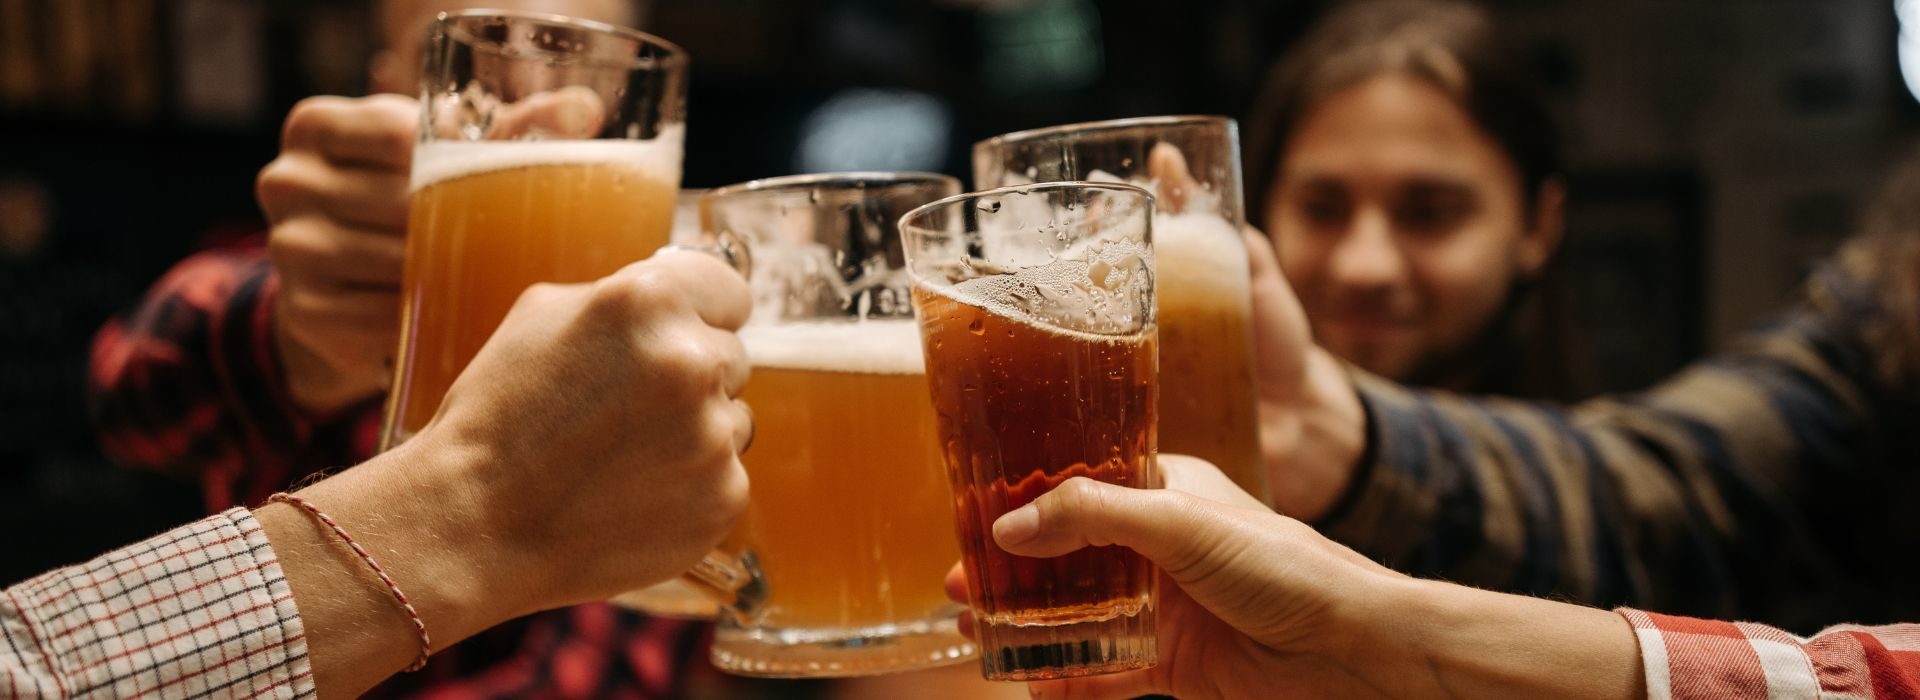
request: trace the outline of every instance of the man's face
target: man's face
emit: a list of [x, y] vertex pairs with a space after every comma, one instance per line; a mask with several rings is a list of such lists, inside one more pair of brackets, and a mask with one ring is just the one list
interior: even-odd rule
[[463, 2], [424, 0], [387, 0], [378, 6], [383, 48], [373, 59], [370, 66], [369, 86], [370, 92], [412, 95], [417, 92], [426, 27], [438, 13], [479, 8], [564, 15], [630, 27], [637, 23], [634, 0], [488, 0], [484, 2]]
[[1553, 239], [1531, 230], [1517, 170], [1496, 144], [1445, 92], [1414, 79], [1387, 75], [1369, 80], [1323, 99], [1291, 135], [1281, 176], [1266, 202], [1266, 222], [1276, 237], [1283, 271], [1300, 296], [1318, 341], [1336, 354], [1372, 372], [1399, 380], [1466, 347], [1491, 323], [1517, 278], [1537, 271], [1551, 251]]

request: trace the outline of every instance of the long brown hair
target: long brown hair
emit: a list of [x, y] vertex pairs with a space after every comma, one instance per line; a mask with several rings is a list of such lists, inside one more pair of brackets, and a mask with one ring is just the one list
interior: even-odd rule
[[[1868, 346], [1875, 350], [1876, 368], [1882, 380], [1893, 385], [1920, 385], [1920, 148], [1910, 148], [1888, 175], [1875, 201], [1867, 209], [1859, 234], [1845, 243], [1838, 256], [1840, 266], [1851, 276], [1868, 284], [1873, 291], [1874, 311], [1863, 330]], [[1821, 287], [1814, 285], [1816, 296]]]
[[[1460, 0], [1365, 0], [1347, 3], [1328, 15], [1271, 69], [1248, 124], [1243, 157], [1249, 213], [1265, 212], [1263, 204], [1281, 175], [1289, 141], [1298, 125], [1329, 96], [1380, 75], [1407, 76], [1427, 82], [1450, 96], [1515, 166], [1528, 219], [1535, 215], [1545, 188], [1564, 181], [1557, 124], [1525, 60], [1497, 33], [1489, 15], [1477, 5]], [[1517, 280], [1502, 311], [1481, 331], [1481, 340], [1466, 352], [1447, 359], [1449, 366], [1426, 368], [1408, 380], [1452, 389], [1540, 398], [1574, 399], [1587, 392], [1561, 317], [1561, 295], [1554, 282], [1559, 255], [1534, 278]]]

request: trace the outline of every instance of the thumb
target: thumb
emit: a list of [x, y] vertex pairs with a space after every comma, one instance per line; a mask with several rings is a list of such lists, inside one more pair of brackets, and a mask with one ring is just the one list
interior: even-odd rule
[[532, 137], [551, 139], [589, 139], [599, 134], [605, 122], [607, 108], [604, 100], [591, 88], [575, 85], [533, 95], [503, 108], [495, 115], [487, 139], [522, 139]]
[[1274, 390], [1288, 391], [1297, 389], [1305, 370], [1305, 357], [1312, 341], [1306, 314], [1278, 264], [1272, 242], [1249, 227], [1243, 233], [1249, 258], [1250, 286], [1256, 355], [1267, 359], [1260, 363], [1260, 385], [1263, 392]]
[[1157, 183], [1159, 206], [1164, 213], [1172, 214], [1184, 211], [1194, 191], [1201, 187], [1193, 176], [1184, 155], [1178, 147], [1166, 142], [1155, 143], [1149, 152], [1147, 166], [1150, 179]]
[[1187, 569], [1209, 548], [1202, 545], [1229, 527], [1204, 506], [1208, 501], [1183, 493], [1118, 486], [1076, 476], [1031, 503], [1002, 515], [993, 525], [994, 540], [1008, 552], [1022, 556], [1042, 558], [1060, 556], [1086, 547], [1116, 545], [1129, 547], [1170, 573]]

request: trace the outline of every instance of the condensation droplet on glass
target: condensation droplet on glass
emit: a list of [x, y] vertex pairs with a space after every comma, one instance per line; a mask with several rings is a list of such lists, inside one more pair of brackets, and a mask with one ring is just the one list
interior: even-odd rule
[[984, 320], [976, 317], [969, 322], [968, 327], [968, 331], [975, 335], [983, 335], [985, 331], [985, 327]]

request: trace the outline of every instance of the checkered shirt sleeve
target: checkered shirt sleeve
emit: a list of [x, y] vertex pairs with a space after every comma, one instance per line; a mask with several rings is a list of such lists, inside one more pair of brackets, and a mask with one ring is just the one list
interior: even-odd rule
[[1743, 698], [1850, 700], [1920, 697], [1920, 624], [1875, 626], [1841, 625], [1828, 628], [1813, 637], [1803, 638], [1763, 625], [1663, 615], [1622, 608], [1618, 611], [1634, 626], [1640, 647], [1650, 700], [1695, 700]]
[[4, 590], [0, 609], [0, 698], [112, 697], [116, 698], [249, 697], [312, 698], [315, 693], [302, 624], [286, 581], [263, 529], [246, 510], [236, 508], [75, 566], [55, 570]]

